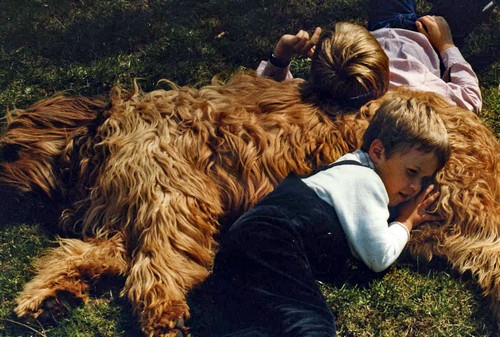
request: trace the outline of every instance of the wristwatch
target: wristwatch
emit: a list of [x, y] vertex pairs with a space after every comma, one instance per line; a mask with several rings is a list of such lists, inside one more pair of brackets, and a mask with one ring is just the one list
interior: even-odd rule
[[268, 59], [271, 64], [276, 67], [281, 68], [287, 68], [290, 63], [290, 61], [286, 62], [284, 62], [276, 57], [274, 54], [274, 53], [271, 52]]

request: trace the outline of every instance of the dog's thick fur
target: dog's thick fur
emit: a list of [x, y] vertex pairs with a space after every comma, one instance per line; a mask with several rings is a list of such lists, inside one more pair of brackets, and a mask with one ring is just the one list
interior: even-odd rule
[[[382, 99], [368, 103], [359, 114], [330, 117], [315, 107], [301, 102], [297, 79], [280, 83], [246, 74], [237, 74], [226, 84], [216, 84], [198, 89], [185, 87], [143, 94], [136, 90], [131, 93], [114, 90], [110, 96], [110, 105], [99, 99], [59, 96], [36, 103], [24, 111], [19, 111], [0, 140], [3, 156], [0, 166], [0, 182], [27, 193], [41, 194], [52, 207], [60, 207], [60, 229], [80, 234], [82, 239], [62, 239], [59, 247], [47, 253], [37, 265], [37, 274], [19, 296], [16, 311], [20, 316], [43, 317], [47, 303], [54, 302], [63, 293], [85, 301], [90, 280], [95, 280], [105, 274], [123, 274], [126, 278], [123, 293], [129, 300], [139, 318], [142, 330], [148, 336], [176, 334], [189, 314], [185, 299], [186, 292], [206, 278], [216, 247], [214, 237], [222, 220], [230, 221], [257, 202], [291, 171], [305, 175], [316, 167], [333, 161], [343, 154], [359, 147], [362, 133], [380, 102], [395, 95], [417, 95], [409, 92], [389, 93]], [[437, 106], [449, 132], [453, 149], [452, 158], [437, 178], [442, 190], [436, 211], [445, 219], [444, 225], [426, 224], [414, 235], [409, 245], [412, 253], [429, 259], [434, 255], [445, 257], [460, 273], [471, 271], [490, 299], [497, 318], [500, 312], [499, 163], [500, 144], [476, 115], [450, 106], [438, 97], [429, 94], [421, 96]]]

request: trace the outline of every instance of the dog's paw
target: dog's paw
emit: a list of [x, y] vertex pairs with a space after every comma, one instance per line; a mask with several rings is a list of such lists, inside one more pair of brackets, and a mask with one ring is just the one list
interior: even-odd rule
[[[189, 317], [187, 304], [175, 301], [176, 302], [171, 301], [169, 305], [164, 305], [164, 314], [160, 317], [155, 316], [152, 312], [147, 318], [144, 312], [143, 313], [141, 321], [143, 322], [143, 331], [146, 336], [151, 337], [184, 337], [188, 335], [188, 328], [185, 326], [185, 322]], [[155, 312], [157, 316], [158, 311]]]
[[16, 314], [20, 317], [29, 321], [38, 321], [44, 324], [54, 324], [61, 318], [67, 314], [69, 310], [84, 303], [85, 299], [74, 294], [68, 291], [60, 290], [55, 292], [55, 294], [47, 295], [40, 294], [37, 296], [30, 295], [22, 296], [17, 300], [18, 305], [15, 309]]
[[149, 331], [146, 335], [150, 337], [184, 337], [188, 336], [188, 328], [184, 324], [184, 320], [181, 316], [176, 322], [171, 322], [170, 326], [162, 326], [164, 327], [157, 326]]

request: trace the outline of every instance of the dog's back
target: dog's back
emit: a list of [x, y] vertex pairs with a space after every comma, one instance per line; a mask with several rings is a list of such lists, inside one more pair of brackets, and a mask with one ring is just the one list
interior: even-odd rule
[[[80, 171], [78, 154], [87, 141], [90, 135], [94, 134], [96, 129], [105, 116], [108, 104], [100, 98], [68, 97], [58, 95], [51, 98], [37, 102], [25, 110], [16, 109], [9, 114], [6, 132], [0, 136], [0, 183], [3, 188], [8, 188], [16, 194], [17, 198], [29, 200], [47, 210], [43, 215], [54, 214], [56, 219], [67, 205], [72, 184], [76, 184], [76, 172]], [[53, 221], [54, 216], [48, 218]]]

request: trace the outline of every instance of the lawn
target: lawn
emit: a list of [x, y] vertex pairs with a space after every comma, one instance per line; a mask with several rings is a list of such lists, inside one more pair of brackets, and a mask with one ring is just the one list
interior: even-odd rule
[[[226, 76], [241, 68], [254, 69], [267, 55], [282, 34], [305, 29], [312, 31], [316, 25], [326, 28], [334, 21], [345, 20], [365, 24], [366, 16], [363, 0], [314, 1], [310, 0], [164, 0], [1, 0], [0, 5], [0, 117], [13, 107], [25, 107], [31, 103], [61, 91], [77, 94], [106, 96], [113, 85], [130, 86], [135, 78], [145, 91], [166, 87], [159, 80], [170, 79], [180, 85], [200, 86], [209, 83], [214, 75]], [[354, 263], [350, 274], [343, 279], [320, 283], [325, 295], [338, 319], [339, 336], [495, 336], [493, 319], [473, 279], [467, 275], [458, 275], [439, 260], [431, 264], [406, 258], [379, 278], [364, 272]], [[10, 196], [2, 195], [0, 206], [0, 336], [48, 336], [53, 337], [82, 336], [140, 336], [128, 304], [119, 297], [120, 280], [112, 280], [95, 288], [88, 304], [72, 310], [66, 318], [52, 326], [19, 321], [12, 312], [16, 295], [34, 274], [30, 263], [47, 248], [53, 246], [53, 234], [32, 219], [29, 205], [20, 204]], [[464, 56], [472, 64], [480, 79], [484, 102], [482, 117], [499, 137], [500, 131], [499, 59], [497, 53], [499, 43], [497, 10], [475, 30], [463, 49]], [[189, 296], [194, 318], [190, 322], [193, 337], [217, 336], [217, 322], [224, 319], [211, 309], [211, 294], [202, 287]], [[306, 77], [308, 60], [295, 60], [296, 75]], [[419, 2], [419, 9], [427, 9], [428, 3]]]

